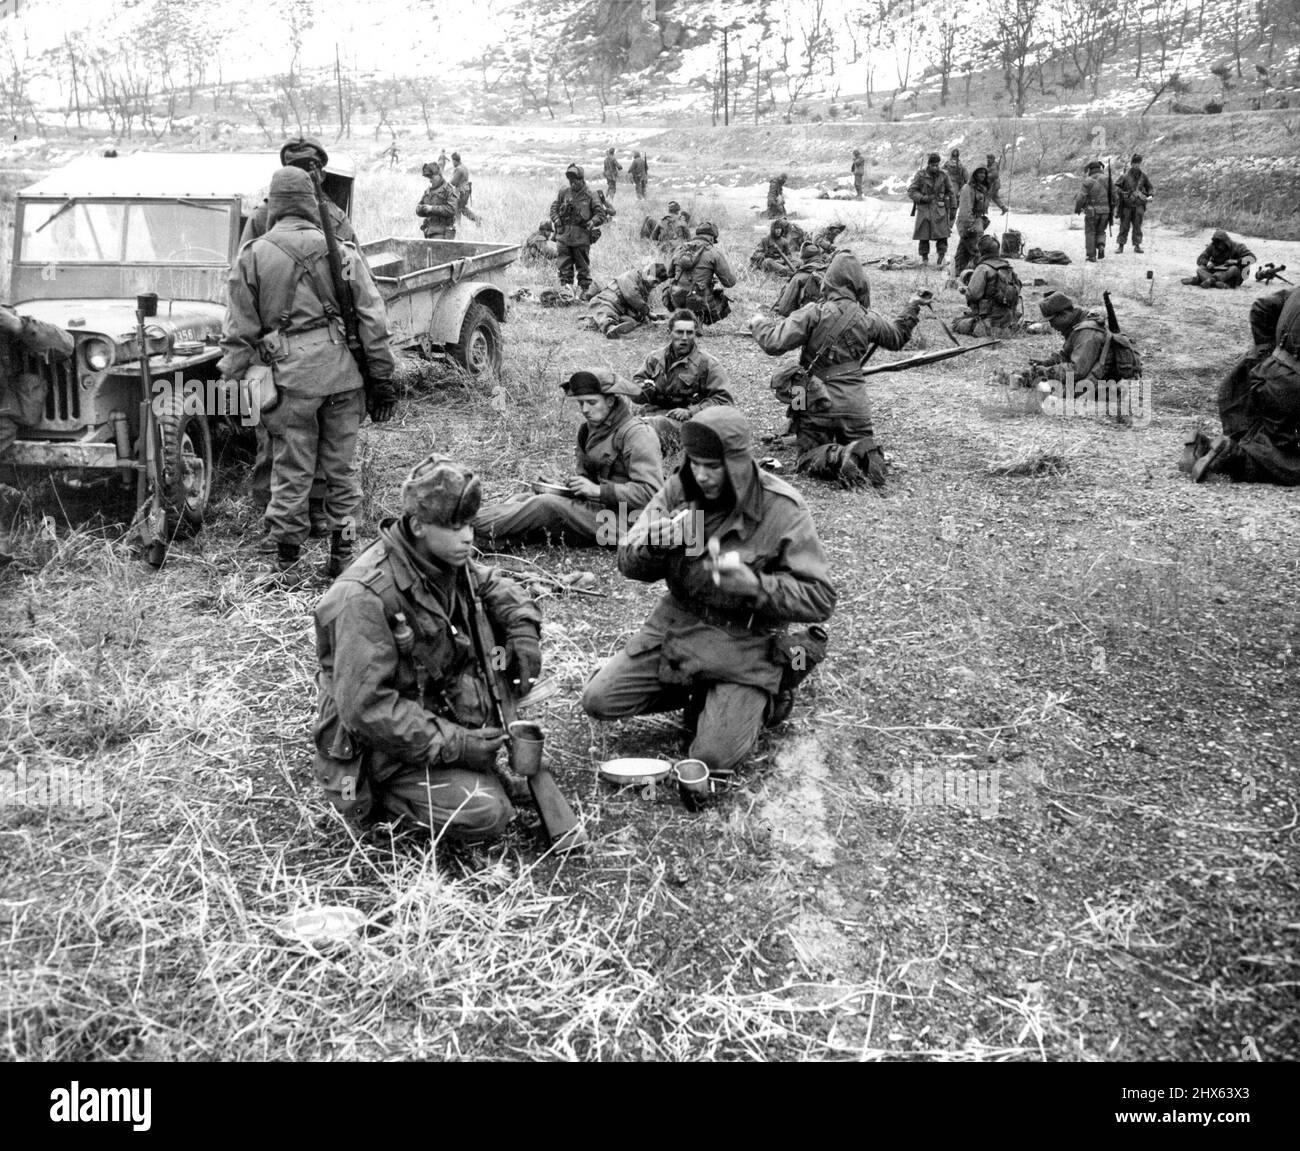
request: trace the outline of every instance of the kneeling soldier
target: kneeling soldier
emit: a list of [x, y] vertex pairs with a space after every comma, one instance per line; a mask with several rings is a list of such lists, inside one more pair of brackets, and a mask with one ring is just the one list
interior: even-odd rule
[[[825, 635], [819, 627], [797, 637], [786, 632], [791, 623], [817, 624], [829, 618], [837, 600], [813, 521], [800, 495], [786, 482], [761, 470], [753, 458], [751, 433], [744, 416], [731, 406], [718, 406], [700, 412], [681, 427], [686, 458], [618, 549], [619, 568], [627, 577], [648, 583], [664, 579], [668, 592], [624, 649], [591, 678], [582, 695], [583, 708], [594, 718], [608, 720], [684, 708], [693, 734], [689, 755], [704, 761], [715, 774], [728, 773], [750, 752], [765, 721], [774, 723], [788, 714], [793, 686], [824, 655]], [[700, 541], [700, 530], [672, 531], [664, 522], [685, 511], [700, 523], [709, 548], [685, 546]]]
[[445, 456], [430, 456], [412, 471], [401, 488], [401, 517], [382, 522], [380, 538], [360, 555], [318, 603], [315, 613], [319, 665], [314, 771], [334, 806], [354, 823], [385, 819], [409, 820], [465, 842], [482, 842], [498, 836], [513, 814], [512, 804], [492, 771], [506, 733], [490, 724], [495, 715], [488, 679], [471, 637], [476, 634], [476, 613], [484, 611], [500, 647], [487, 657], [504, 659], [507, 679], [525, 695], [540, 672], [540, 611], [521, 588], [492, 568], [470, 562], [473, 518], [482, 497], [478, 478]]

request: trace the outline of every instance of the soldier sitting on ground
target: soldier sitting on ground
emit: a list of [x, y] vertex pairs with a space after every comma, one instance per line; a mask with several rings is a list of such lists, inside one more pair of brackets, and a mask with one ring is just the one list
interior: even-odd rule
[[540, 612], [526, 592], [498, 570], [471, 562], [471, 519], [480, 506], [479, 478], [445, 456], [431, 456], [415, 467], [401, 487], [401, 517], [382, 522], [379, 539], [365, 550], [322, 598], [314, 611], [319, 664], [314, 773], [334, 807], [351, 822], [363, 826], [381, 820], [400, 820], [469, 844], [498, 837], [514, 814], [509, 795], [492, 772], [506, 733], [497, 727], [487, 675], [472, 640], [481, 609], [507, 660], [504, 678], [525, 696], [541, 672]]
[[1021, 281], [1009, 262], [999, 255], [999, 244], [995, 237], [985, 235], [980, 238], [978, 246], [979, 260], [963, 290], [968, 304], [967, 312], [953, 324], [953, 332], [985, 337], [1013, 334], [1022, 330]]
[[539, 223], [536, 231], [525, 240], [522, 246], [521, 259], [526, 266], [533, 266], [553, 262], [557, 259], [557, 249], [553, 240], [554, 228], [548, 219]]
[[1300, 287], [1262, 297], [1252, 305], [1250, 316], [1255, 346], [1225, 380], [1218, 395], [1223, 434], [1211, 440], [1198, 432], [1186, 446], [1183, 468], [1200, 484], [1217, 472], [1239, 482], [1260, 482], [1291, 486], [1300, 485]]
[[750, 258], [751, 268], [773, 274], [789, 275], [795, 264], [794, 258], [804, 241], [804, 232], [784, 218], [772, 220], [768, 235], [761, 239]]
[[825, 254], [828, 261], [839, 248], [838, 242], [840, 236], [847, 228], [846, 224], [839, 222], [832, 222], [818, 229], [812, 236], [812, 242], [818, 246]]
[[652, 428], [632, 413], [627, 398], [640, 396], [640, 388], [606, 369], [575, 372], [562, 386], [566, 396], [577, 401], [585, 423], [578, 429], [575, 473], [565, 482], [570, 494], [523, 494], [483, 509], [473, 521], [475, 537], [482, 547], [491, 547], [514, 542], [557, 541], [573, 546], [616, 545], [619, 530], [633, 520], [663, 483], [663, 468], [658, 439]]
[[684, 213], [677, 201], [670, 201], [663, 217], [657, 220], [650, 216], [645, 217], [640, 233], [641, 238], [650, 239], [658, 243], [672, 245], [689, 238], [689, 213]]
[[1234, 241], [1225, 230], [1219, 229], [1212, 234], [1211, 241], [1198, 257], [1195, 275], [1182, 280], [1182, 284], [1209, 289], [1226, 289], [1239, 287], [1243, 281], [1245, 269], [1256, 260], [1255, 254], [1239, 241]]
[[821, 298], [822, 282], [831, 258], [822, 248], [812, 241], [806, 241], [800, 250], [800, 262], [782, 289], [771, 308], [778, 316], [788, 316], [798, 309]]
[[716, 225], [706, 221], [697, 227], [693, 239], [681, 245], [674, 251], [669, 272], [673, 282], [666, 295], [672, 308], [689, 308], [703, 324], [711, 324], [730, 315], [730, 303], [723, 289], [735, 285], [736, 279], [725, 254], [716, 244], [718, 237]]
[[1090, 383], [1113, 382], [1136, 378], [1141, 375], [1141, 362], [1129, 339], [1117, 332], [1109, 332], [1103, 315], [1081, 309], [1064, 293], [1052, 292], [1039, 305], [1041, 314], [1065, 340], [1058, 354], [1042, 361], [1030, 361], [1031, 371], [1024, 382], [1031, 383], [1037, 380], [1055, 380], [1067, 385], [1073, 380], [1076, 395], [1086, 390]]
[[643, 269], [633, 269], [608, 282], [589, 302], [587, 322], [610, 339], [616, 339], [631, 332], [646, 322], [650, 315], [652, 295], [656, 287], [667, 279], [667, 269], [662, 262], [655, 261]]
[[633, 381], [641, 387], [640, 400], [647, 405], [639, 413], [657, 432], [665, 459], [680, 447], [680, 426], [706, 407], [733, 404], [726, 373], [716, 358], [698, 347], [698, 323], [693, 313], [686, 309], [678, 309], [669, 318], [669, 344], [649, 354]]

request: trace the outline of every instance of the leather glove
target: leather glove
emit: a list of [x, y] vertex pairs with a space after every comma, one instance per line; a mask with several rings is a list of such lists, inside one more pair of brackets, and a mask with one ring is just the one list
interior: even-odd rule
[[431, 757], [430, 767], [436, 768], [448, 765], [456, 765], [478, 772], [490, 772], [495, 764], [496, 752], [506, 741], [506, 733], [499, 728], [470, 729], [444, 721], [442, 746], [439, 755]]
[[374, 423], [384, 423], [391, 419], [394, 414], [398, 397], [396, 385], [390, 380], [371, 380], [366, 392], [367, 411]]
[[519, 692], [522, 696], [531, 690], [539, 676], [542, 666], [542, 657], [538, 637], [530, 633], [521, 633], [509, 637], [506, 647], [509, 664], [508, 669], [512, 677], [519, 680]]
[[686, 422], [692, 417], [688, 408], [673, 408], [667, 414], [668, 418], [676, 422]]

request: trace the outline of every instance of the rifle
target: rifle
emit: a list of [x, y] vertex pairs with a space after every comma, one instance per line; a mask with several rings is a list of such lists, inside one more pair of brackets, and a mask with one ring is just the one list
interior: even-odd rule
[[343, 276], [341, 256], [328, 208], [328, 202], [324, 192], [319, 169], [313, 164], [310, 173], [322, 229], [326, 241], [327, 257], [331, 281], [343, 322], [346, 344], [356, 363], [369, 401], [372, 385], [366, 352], [359, 335], [359, 326], [354, 299], [350, 288]]
[[1121, 330], [1119, 325], [1114, 307], [1112, 303], [1109, 291], [1103, 291], [1103, 301], [1105, 306], [1107, 321], [1107, 327], [1110, 332], [1115, 334], [1119, 334]]
[[1106, 228], [1109, 236], [1112, 232], [1114, 211], [1114, 188], [1113, 184], [1111, 163], [1108, 158], [1107, 165], [1108, 216]]
[[[492, 699], [502, 727], [508, 730], [518, 718], [516, 701], [502, 672], [493, 662], [493, 653], [497, 646], [491, 623], [481, 602], [472, 569], [467, 564], [465, 571], [472, 625], [471, 632], [477, 658], [487, 681]], [[534, 774], [527, 776], [528, 784], [552, 849], [559, 854], [586, 847], [588, 841], [585, 833], [549, 771], [543, 765]]]
[[1279, 265], [1270, 262], [1257, 268], [1255, 275], [1256, 282], [1270, 283], [1275, 279], [1279, 279], [1283, 282], [1289, 284], [1294, 283], [1281, 274], [1287, 269], [1285, 264]]
[[913, 356], [863, 369], [863, 376], [879, 373], [902, 371], [959, 356], [975, 350], [1000, 345], [1001, 341], [997, 339], [984, 339], [970, 344], [920, 353]]

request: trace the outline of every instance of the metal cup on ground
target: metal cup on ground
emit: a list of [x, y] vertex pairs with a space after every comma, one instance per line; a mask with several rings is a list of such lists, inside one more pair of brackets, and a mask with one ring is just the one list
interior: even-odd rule
[[701, 760], [695, 759], [685, 759], [674, 765], [673, 772], [683, 804], [690, 812], [698, 811], [710, 793], [710, 771], [708, 765]]
[[541, 769], [544, 744], [544, 734], [539, 724], [531, 721], [516, 721], [509, 724], [508, 729], [510, 745], [510, 765], [512, 770], [519, 775], [528, 776], [536, 774]]

